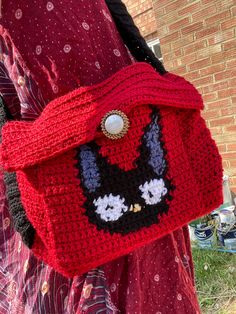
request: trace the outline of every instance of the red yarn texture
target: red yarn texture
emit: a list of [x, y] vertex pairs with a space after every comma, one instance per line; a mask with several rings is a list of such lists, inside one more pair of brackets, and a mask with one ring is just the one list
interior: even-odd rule
[[[184, 79], [173, 74], [168, 74], [162, 77], [147, 63], [137, 63], [121, 70], [103, 82], [92, 87], [80, 88], [49, 103], [37, 120], [33, 122], [10, 122], [5, 125], [2, 132], [1, 162], [6, 171], [16, 171], [22, 202], [28, 218], [37, 231], [32, 251], [40, 258], [66, 276], [70, 277], [78, 275], [127, 253], [160, 237], [213, 210], [222, 203], [222, 162], [216, 146], [204, 121], [200, 114], [203, 104], [201, 96], [191, 84]], [[162, 135], [168, 164], [167, 178], [172, 180], [176, 189], [171, 192], [173, 198], [169, 203], [168, 213], [161, 216], [159, 223], [125, 235], [97, 230], [96, 226], [90, 223], [83, 207], [85, 199], [78, 177], [78, 170], [75, 166], [75, 148], [83, 144], [94, 141], [100, 145], [102, 155], [107, 156], [110, 162], [125, 170], [131, 169], [137, 156], [142, 134], [142, 126], [150, 122], [150, 104], [158, 108], [161, 118]], [[111, 110], [121, 110], [128, 116], [131, 126], [127, 134], [121, 139], [114, 141], [105, 138], [99, 127], [103, 116]]]

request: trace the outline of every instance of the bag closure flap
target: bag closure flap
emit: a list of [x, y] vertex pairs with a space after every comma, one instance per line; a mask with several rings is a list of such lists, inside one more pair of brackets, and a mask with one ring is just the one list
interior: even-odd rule
[[0, 162], [6, 171], [15, 171], [38, 164], [48, 159], [56, 156], [75, 147], [94, 140], [98, 134], [98, 129], [102, 119], [107, 113], [113, 110], [119, 110], [128, 115], [131, 110], [137, 106], [144, 105], [168, 106], [173, 108], [177, 108], [199, 110], [203, 109], [203, 103], [202, 98], [194, 86], [183, 78], [172, 73], [168, 73], [162, 76], [155, 71], [148, 63], [139, 62], [122, 69], [101, 83], [92, 86], [82, 87], [52, 101], [47, 105], [39, 117], [34, 122], [18, 121], [8, 122], [3, 126], [2, 133], [2, 144], [0, 150], [1, 159]]

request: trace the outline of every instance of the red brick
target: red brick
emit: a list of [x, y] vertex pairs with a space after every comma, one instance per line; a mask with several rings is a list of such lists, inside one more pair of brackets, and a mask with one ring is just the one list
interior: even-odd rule
[[223, 162], [223, 168], [225, 169], [226, 168], [230, 168], [230, 162], [225, 160]]
[[189, 54], [197, 51], [201, 49], [206, 47], [207, 45], [207, 43], [206, 38], [205, 40], [199, 41], [192, 43], [189, 45], [185, 47], [183, 47], [184, 54]]
[[210, 130], [212, 135], [214, 136], [221, 135], [223, 131], [222, 132], [222, 127], [211, 127]]
[[[227, 144], [227, 151], [235, 151], [236, 153], [236, 144], [234, 143], [232, 144]], [[235, 154], [235, 158], [236, 160], [236, 156]]]
[[234, 134], [229, 132], [225, 132], [224, 130], [226, 129], [226, 126], [222, 126], [223, 132], [221, 135], [216, 135], [215, 138], [217, 143], [224, 143], [224, 144], [228, 143], [232, 143], [234, 140]]
[[176, 0], [178, 1], [173, 1], [168, 5], [165, 6], [165, 12], [167, 13], [178, 10], [178, 9], [186, 4], [187, 4], [187, 0]]
[[154, 1], [153, 5], [155, 9], [157, 9], [161, 7], [165, 6], [169, 3], [173, 2], [173, 0], [157, 0], [159, 1]]
[[225, 131], [230, 132], [236, 133], [236, 125], [230, 125], [232, 126], [227, 126], [225, 127]]
[[187, 35], [185, 34], [191, 33], [197, 30], [203, 29], [203, 22], [197, 22], [181, 29], [181, 33], [184, 35]]
[[235, 67], [236, 67], [236, 58], [235, 60], [231, 60], [227, 61], [226, 59], [226, 68], [229, 69], [227, 68], [231, 69]]
[[196, 39], [200, 39], [208, 36], [212, 34], [216, 34], [214, 33], [218, 32], [219, 28], [218, 24], [217, 26], [214, 26], [206, 28], [198, 32], [196, 32]]
[[173, 69], [173, 63], [171, 59], [170, 61], [166, 61], [164, 62], [165, 64], [165, 68], [171, 70]]
[[205, 19], [205, 22], [207, 26], [211, 25], [215, 23], [217, 23], [218, 24], [220, 20], [225, 19], [229, 17], [230, 17], [230, 12], [231, 11], [227, 10], [225, 11], [224, 11], [212, 16], [209, 18]]
[[235, 59], [236, 51], [236, 46], [235, 48], [225, 51], [223, 55], [226, 60], [233, 58]]
[[171, 43], [175, 40], [179, 38], [180, 38], [180, 34], [179, 32], [175, 32], [171, 34], [164, 37], [160, 39], [161, 44]]
[[234, 48], [236, 48], [236, 39], [223, 43], [222, 47], [223, 45], [223, 50], [226, 50], [224, 51]]
[[236, 192], [236, 186], [231, 185], [231, 189], [235, 194]]
[[212, 64], [217, 64], [222, 62], [223, 60], [224, 62], [224, 53], [222, 52], [218, 52], [220, 53], [216, 53], [213, 55], [211, 57]]
[[224, 62], [226, 60], [235, 59], [236, 52], [236, 48], [231, 49], [226, 51], [223, 51], [219, 53], [215, 53], [215, 54], [211, 56], [211, 59], [213, 64], [215, 63]]
[[230, 9], [234, 4], [235, 6], [235, 0], [218, 0], [217, 3], [217, 7], [218, 11], [222, 11], [226, 9]]
[[[232, 167], [236, 168], [236, 156], [235, 159], [229, 161], [230, 167], [231, 167], [234, 168]], [[235, 193], [236, 191], [236, 185], [235, 187]], [[235, 153], [235, 155], [236, 155], [236, 154]]]
[[220, 153], [222, 153], [226, 152], [226, 144], [217, 144], [217, 146], [219, 150]]
[[209, 56], [213, 56], [213, 55], [218, 53], [221, 52], [222, 49], [221, 44], [215, 44], [217, 45], [207, 47], [202, 49], [198, 51], [197, 50], [197, 55], [199, 59], [205, 58], [205, 57]]
[[221, 114], [224, 116], [231, 115], [235, 115], [236, 113], [236, 107], [230, 107], [228, 108], [224, 108], [221, 110]]
[[230, 97], [232, 96], [235, 91], [233, 89], [227, 88], [229, 89], [221, 90], [217, 92], [218, 94], [219, 99]]
[[215, 91], [218, 91], [223, 89], [223, 90], [228, 88], [228, 82], [226, 81], [222, 81], [224, 82], [220, 82], [215, 84], [210, 84], [207, 86], [203, 87], [203, 93], [207, 93]]
[[234, 123], [234, 118], [232, 117], [224, 117], [222, 118], [221, 118], [210, 121], [210, 125], [211, 127], [218, 126], [222, 126], [229, 125]]
[[229, 88], [234, 88], [235, 90], [235, 92], [234, 94], [236, 94], [236, 89], [235, 89], [236, 87], [236, 76], [233, 78], [228, 80], [228, 84]]
[[236, 16], [236, 6], [235, 6], [231, 8], [232, 16]]
[[200, 8], [200, 2], [196, 2], [198, 3], [194, 3], [190, 5], [189, 5], [178, 11], [178, 15], [182, 16], [183, 15], [192, 13], [196, 11]]
[[225, 160], [230, 160], [235, 159], [236, 156], [235, 153], [224, 152], [226, 153], [221, 153], [222, 158]]
[[192, 81], [192, 83], [196, 86], [200, 86], [207, 85], [211, 83], [213, 83], [213, 76], [206, 76], [208, 77], [203, 77]]
[[165, 63], [169, 61], [173, 60], [174, 56], [174, 54], [172, 51], [171, 53], [165, 54], [163, 57], [163, 58], [165, 62]]
[[208, 39], [209, 46], [210, 45], [214, 45], [214, 44], [229, 40], [229, 39], [234, 38], [234, 30], [233, 29], [226, 31], [222, 32], [218, 32], [214, 34], [214, 36]]
[[193, 81], [195, 79], [199, 79], [200, 77], [200, 73], [198, 69], [197, 71], [189, 72], [185, 75], [185, 78], [188, 80]]
[[212, 0], [201, 0], [201, 3], [205, 5], [210, 4], [212, 4]]
[[175, 49], [173, 50], [181, 48], [193, 42], [194, 41], [194, 37], [193, 34], [191, 34], [189, 35], [177, 40], [178, 41], [172, 42], [171, 46], [172, 44], [172, 49]]
[[203, 95], [203, 100], [206, 102], [213, 101], [217, 99], [217, 93], [215, 92], [213, 93], [211, 93]]
[[210, 58], [206, 58], [201, 60], [200, 60], [188, 65], [189, 69], [191, 70], [195, 70], [203, 68], [210, 65], [211, 63], [211, 62]]
[[208, 102], [207, 104], [207, 108], [210, 109], [218, 108], [221, 109], [231, 105], [230, 99], [227, 98], [227, 99], [218, 100], [213, 102]]
[[176, 74], [183, 75], [187, 72], [186, 66], [183, 66], [179, 67], [175, 69], [174, 70]]
[[[156, 23], [157, 27], [162, 27], [163, 25], [167, 25], [171, 23], [173, 23], [173, 21], [177, 21], [178, 15], [177, 16], [177, 11], [173, 10], [173, 11], [167, 14], [160, 16], [162, 15], [158, 15], [156, 18]], [[158, 12], [157, 10], [156, 12]]]
[[215, 74], [215, 73], [223, 71], [225, 68], [225, 64], [221, 63], [223, 64], [212, 65], [206, 68], [200, 70], [200, 72], [201, 76], [205, 76], [211, 74]]
[[191, 18], [187, 17], [182, 19], [174, 23], [169, 25], [169, 27], [168, 25], [169, 31], [173, 31], [181, 28], [184, 26], [189, 24], [190, 23], [190, 19]]
[[224, 80], [228, 78], [235, 77], [236, 75], [236, 69], [231, 69], [233, 70], [226, 70], [222, 72], [218, 73], [217, 72], [214, 76], [216, 81]]
[[169, 34], [169, 32], [167, 26], [162, 26], [164, 27], [159, 27], [158, 30], [158, 37], [163, 37]]
[[191, 54], [189, 54], [182, 57], [181, 56], [181, 60], [182, 64], [188, 64], [193, 62], [198, 59], [197, 58], [197, 57], [195, 53]]
[[[197, 12], [192, 14], [193, 21], [199, 20], [203, 20], [204, 17], [206, 17], [210, 16], [215, 13], [217, 12], [216, 6], [214, 5], [207, 7], [207, 9], [205, 8]], [[211, 2], [212, 4], [212, 1]]]
[[173, 68], [177, 68], [183, 65], [181, 59], [175, 59], [172, 61], [173, 67]]
[[236, 16], [234, 17], [233, 17], [230, 19], [226, 21], [221, 23], [221, 29], [224, 30], [235, 27], [236, 25]]
[[161, 50], [164, 57], [165, 55], [165, 54], [170, 52], [171, 50], [171, 44], [169, 43], [163, 43], [162, 39], [161, 42]]
[[178, 49], [173, 52], [175, 56], [177, 56], [178, 57], [183, 55], [183, 50], [182, 49]]
[[207, 120], [212, 119], [218, 118], [221, 117], [220, 112], [219, 110], [207, 110], [203, 112], [202, 113], [203, 118]]

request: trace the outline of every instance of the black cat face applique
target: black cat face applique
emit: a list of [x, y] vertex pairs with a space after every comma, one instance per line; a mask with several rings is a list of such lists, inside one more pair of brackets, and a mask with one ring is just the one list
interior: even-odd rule
[[139, 149], [140, 153], [135, 163], [135, 168], [128, 171], [121, 170], [118, 165], [109, 164], [107, 157], [104, 157], [99, 153], [100, 147], [94, 142], [81, 146], [77, 150], [77, 166], [79, 170], [79, 177], [86, 200], [84, 205], [89, 221], [97, 226], [98, 230], [102, 229], [111, 233], [127, 234], [138, 230], [143, 227], [147, 227], [153, 224], [158, 224], [160, 215], [168, 212], [169, 205], [167, 201], [172, 199], [170, 192], [174, 187], [166, 177], [167, 167], [167, 163], [165, 159], [165, 152], [161, 137], [161, 128], [158, 122], [159, 120], [158, 111], [153, 109], [150, 123], [145, 129]]

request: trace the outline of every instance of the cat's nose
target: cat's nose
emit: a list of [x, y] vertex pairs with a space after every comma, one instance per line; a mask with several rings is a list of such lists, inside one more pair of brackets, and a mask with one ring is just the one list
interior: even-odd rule
[[129, 211], [133, 211], [134, 213], [138, 212], [142, 210], [142, 206], [139, 204], [133, 204], [135, 205], [131, 205], [129, 209]]

